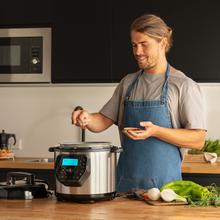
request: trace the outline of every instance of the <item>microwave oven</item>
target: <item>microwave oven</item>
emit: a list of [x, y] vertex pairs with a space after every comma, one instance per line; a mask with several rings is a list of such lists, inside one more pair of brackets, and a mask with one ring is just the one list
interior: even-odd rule
[[41, 28], [0, 28], [0, 83], [46, 83], [51, 82], [51, 27], [43, 27]]

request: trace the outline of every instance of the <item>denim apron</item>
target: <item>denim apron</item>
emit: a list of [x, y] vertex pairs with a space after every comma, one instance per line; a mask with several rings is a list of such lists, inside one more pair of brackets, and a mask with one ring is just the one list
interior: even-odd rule
[[[181, 155], [178, 147], [158, 139], [154, 137], [150, 137], [144, 140], [132, 140], [123, 134], [122, 141], [123, 151], [120, 155], [117, 168], [117, 192], [126, 192], [134, 188], [148, 189], [154, 187], [158, 188], [171, 181], [182, 179], [181, 174]], [[124, 103], [125, 107], [124, 114], [124, 127], [140, 127], [140, 121], [150, 121], [154, 124], [163, 127], [172, 128], [170, 116], [168, 108], [168, 81], [170, 73], [170, 67], [168, 63], [165, 77], [166, 75], [160, 99], [156, 100], [129, 100], [131, 92], [138, 81], [143, 71], [137, 77], [128, 88]]]

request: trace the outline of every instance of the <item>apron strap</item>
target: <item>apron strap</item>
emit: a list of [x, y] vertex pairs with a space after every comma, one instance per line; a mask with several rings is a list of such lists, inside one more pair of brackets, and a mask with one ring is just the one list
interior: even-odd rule
[[167, 63], [167, 67], [165, 75], [165, 81], [163, 86], [162, 93], [160, 98], [161, 104], [165, 104], [167, 102], [168, 92], [168, 81], [170, 74], [170, 65], [168, 64]]
[[[161, 104], [163, 104], [167, 102], [168, 90], [168, 81], [170, 74], [170, 66], [168, 63], [167, 66], [165, 76], [165, 81], [163, 86], [162, 93], [160, 97]], [[125, 100], [128, 100], [130, 98], [131, 94], [132, 91], [135, 85], [138, 81], [141, 76], [144, 72], [144, 70], [141, 70], [141, 71], [135, 79], [130, 85], [128, 88], [125, 98]]]
[[130, 85], [127, 90], [127, 92], [125, 98], [127, 100], [130, 98], [131, 94], [132, 91], [134, 86], [138, 81], [141, 75], [143, 74], [144, 70], [142, 70], [135, 79]]

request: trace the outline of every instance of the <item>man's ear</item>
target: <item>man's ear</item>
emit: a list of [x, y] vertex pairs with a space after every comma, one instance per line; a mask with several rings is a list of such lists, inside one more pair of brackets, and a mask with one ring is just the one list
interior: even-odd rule
[[162, 37], [160, 44], [162, 49], [166, 50], [166, 48], [168, 41], [167, 43], [167, 38], [165, 36], [163, 39]]

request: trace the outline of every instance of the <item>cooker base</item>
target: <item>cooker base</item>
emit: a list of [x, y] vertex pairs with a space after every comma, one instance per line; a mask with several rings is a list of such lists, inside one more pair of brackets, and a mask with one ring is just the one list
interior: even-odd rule
[[72, 195], [68, 194], [56, 193], [57, 200], [60, 201], [78, 202], [81, 203], [92, 203], [98, 201], [102, 201], [111, 200], [115, 198], [116, 194], [116, 192], [111, 192], [113, 193], [96, 194], [86, 195]]

